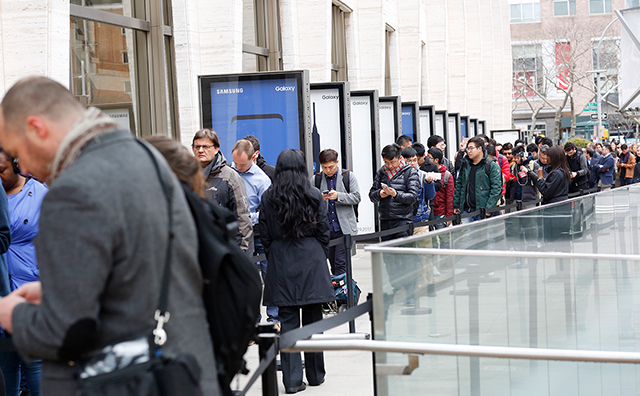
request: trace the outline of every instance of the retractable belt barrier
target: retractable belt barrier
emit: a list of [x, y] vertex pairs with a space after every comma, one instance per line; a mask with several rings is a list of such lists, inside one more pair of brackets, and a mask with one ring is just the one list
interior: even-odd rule
[[[412, 229], [428, 226], [429, 227], [444, 223], [451, 221], [454, 225], [459, 225], [463, 219], [479, 216], [483, 219], [489, 216], [505, 211], [509, 212], [513, 209], [518, 211], [536, 206], [542, 203], [541, 199], [534, 201], [515, 201], [514, 203], [502, 206], [498, 206], [490, 209], [482, 208], [473, 212], [463, 213], [458, 213], [448, 217], [417, 223], [413, 223], [408, 220], [406, 224], [390, 229], [373, 233], [352, 235], [350, 241], [354, 242], [377, 239]], [[569, 199], [592, 193], [597, 192], [598, 188], [596, 187], [591, 189], [575, 192], [568, 195]], [[344, 244], [344, 238], [331, 239], [328, 246], [331, 247]], [[251, 258], [254, 263], [256, 263], [267, 259], [265, 253]]]

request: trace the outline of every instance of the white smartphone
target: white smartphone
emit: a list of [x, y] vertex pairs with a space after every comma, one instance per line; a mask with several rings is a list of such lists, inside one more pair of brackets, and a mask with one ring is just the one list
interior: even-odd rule
[[381, 186], [384, 188], [388, 188], [387, 184], [383, 183], [381, 183]]
[[440, 172], [427, 172], [425, 173], [433, 179], [436, 180], [441, 180], [442, 175], [441, 174]]

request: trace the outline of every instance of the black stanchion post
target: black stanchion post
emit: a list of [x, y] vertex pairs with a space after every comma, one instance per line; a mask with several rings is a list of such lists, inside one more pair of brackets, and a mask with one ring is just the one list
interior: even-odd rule
[[[346, 271], [347, 295], [347, 304], [348, 310], [354, 306], [354, 298], [353, 277], [352, 260], [351, 256], [352, 244], [352, 236], [349, 234], [344, 234], [344, 247], [345, 251]], [[355, 333], [355, 320], [351, 320], [349, 323], [349, 333]]]
[[[258, 337], [259, 355], [260, 361], [264, 360], [267, 356], [267, 354], [272, 345], [276, 344], [276, 351], [278, 348], [277, 344], [278, 342], [278, 337], [274, 324], [268, 324], [266, 325], [260, 325]], [[267, 368], [262, 375], [262, 392], [263, 396], [278, 396], [277, 373], [277, 366], [275, 356]]]
[[459, 213], [454, 213], [454, 216], [453, 225], [460, 225], [462, 220], [462, 216], [460, 211]]
[[485, 219], [487, 214], [486, 212], [486, 208], [481, 208], [479, 209], [480, 213], [480, 219]]
[[521, 200], [517, 200], [519, 201], [516, 201], [516, 209], [517, 211], [521, 211], [523, 208], [523, 202]]

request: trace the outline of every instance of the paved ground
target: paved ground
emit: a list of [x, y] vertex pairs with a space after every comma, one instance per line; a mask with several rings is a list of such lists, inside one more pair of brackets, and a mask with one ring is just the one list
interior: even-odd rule
[[[348, 394], [352, 396], [373, 396], [373, 385], [372, 356], [370, 352], [352, 351], [341, 352], [331, 351], [325, 353], [326, 378], [325, 383], [318, 387], [309, 387], [299, 394], [306, 396], [340, 394]], [[354, 278], [357, 282], [362, 292], [360, 302], [365, 301], [368, 293], [372, 292], [372, 279], [370, 254], [359, 248], [353, 259]], [[245, 357], [250, 370], [255, 370], [259, 364], [257, 344], [249, 348]], [[371, 333], [369, 315], [363, 315], [356, 320], [356, 330], [360, 332]], [[252, 374], [245, 376], [238, 376], [232, 385], [236, 389], [242, 389]], [[261, 380], [257, 380], [247, 395], [257, 396], [262, 394]], [[348, 333], [348, 323], [326, 332], [328, 334], [335, 334]], [[285, 394], [281, 373], [278, 371], [279, 394]], [[267, 317], [263, 306], [263, 318]]]

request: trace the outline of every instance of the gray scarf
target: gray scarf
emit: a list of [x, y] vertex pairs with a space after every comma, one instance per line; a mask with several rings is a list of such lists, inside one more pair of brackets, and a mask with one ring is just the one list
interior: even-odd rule
[[84, 146], [92, 140], [102, 134], [118, 129], [118, 125], [108, 116], [99, 109], [94, 107], [89, 107], [72, 127], [60, 144], [57, 151], [51, 166], [51, 173], [48, 182], [50, 184], [67, 168], [75, 161], [80, 154]]

